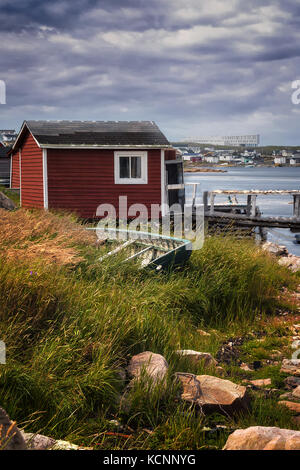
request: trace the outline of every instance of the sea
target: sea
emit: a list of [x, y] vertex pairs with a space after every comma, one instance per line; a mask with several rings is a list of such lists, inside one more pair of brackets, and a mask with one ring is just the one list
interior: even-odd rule
[[[186, 186], [186, 200], [188, 204], [192, 199], [192, 187], [186, 183], [200, 183], [197, 187], [197, 192], [196, 203], [201, 204], [203, 191], [222, 190], [226, 189], [239, 190], [300, 190], [300, 167], [228, 167], [226, 172], [222, 173], [213, 172], [185, 173], [184, 178]], [[259, 195], [257, 198], [257, 205], [264, 216], [292, 216], [293, 207], [291, 195]], [[295, 234], [288, 229], [273, 229], [268, 229], [268, 240], [281, 245], [285, 245], [290, 253], [300, 256], [300, 244], [295, 244]], [[224, 195], [217, 195], [214, 203], [224, 203], [228, 202], [228, 196]], [[237, 200], [239, 204], [246, 204], [246, 196], [237, 195]], [[225, 170], [224, 166], [219, 169]]]

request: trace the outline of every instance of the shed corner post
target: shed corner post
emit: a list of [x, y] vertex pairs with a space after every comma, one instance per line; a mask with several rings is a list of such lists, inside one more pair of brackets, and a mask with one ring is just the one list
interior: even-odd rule
[[46, 148], [42, 150], [43, 160], [43, 187], [44, 205], [44, 209], [48, 210], [48, 174], [47, 155], [47, 150]]
[[165, 150], [161, 148], [161, 214], [163, 218], [166, 214], [166, 210], [165, 206], [167, 199], [167, 183], [166, 178], [165, 159]]

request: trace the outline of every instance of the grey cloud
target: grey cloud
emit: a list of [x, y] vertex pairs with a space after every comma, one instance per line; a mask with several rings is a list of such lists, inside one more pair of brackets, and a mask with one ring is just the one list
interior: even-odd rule
[[295, 107], [290, 101], [291, 82], [299, 77], [299, 36], [300, 8], [291, 1], [230, 1], [201, 2], [194, 0], [157, 0], [71, 1], [42, 1], [32, 0], [12, 1], [0, 0], [0, 20], [2, 25], [0, 33], [0, 79], [6, 79], [8, 93], [7, 106], [0, 109], [0, 127], [18, 126], [25, 119], [155, 119], [171, 139], [205, 133], [213, 127], [215, 133], [225, 133], [231, 127], [237, 132], [260, 132], [265, 139], [286, 139], [286, 143], [299, 143]]

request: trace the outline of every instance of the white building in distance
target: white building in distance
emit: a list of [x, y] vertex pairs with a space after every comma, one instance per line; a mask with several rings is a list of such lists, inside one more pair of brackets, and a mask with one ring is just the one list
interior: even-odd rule
[[260, 134], [254, 135], [230, 136], [211, 136], [196, 138], [185, 139], [184, 142], [194, 142], [200, 144], [207, 144], [225, 146], [232, 146], [257, 147], [260, 142]]

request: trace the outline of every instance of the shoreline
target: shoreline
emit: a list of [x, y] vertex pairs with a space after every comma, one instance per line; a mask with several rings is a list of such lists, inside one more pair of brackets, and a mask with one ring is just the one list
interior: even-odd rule
[[184, 168], [184, 172], [187, 173], [201, 173], [199, 172], [206, 173], [210, 172], [217, 173], [225, 173], [228, 171], [224, 169], [210, 168]]

